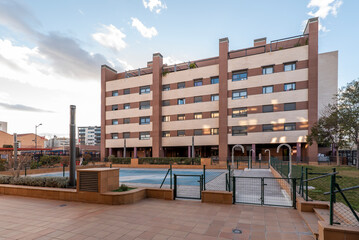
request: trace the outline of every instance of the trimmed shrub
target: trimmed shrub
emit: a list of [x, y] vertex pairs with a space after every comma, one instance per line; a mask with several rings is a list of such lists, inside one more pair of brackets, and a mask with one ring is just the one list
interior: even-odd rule
[[0, 176], [0, 184], [9, 184], [10, 183], [10, 179], [13, 177], [10, 176]]
[[166, 165], [170, 164], [185, 165], [200, 165], [201, 163], [201, 158], [195, 158], [177, 157], [169, 157], [157, 158], [153, 158], [147, 157], [149, 158], [139, 158], [139, 164], [162, 164]]
[[0, 184], [8, 184], [19, 185], [30, 186], [43, 187], [64, 188], [68, 187], [68, 178], [66, 177], [19, 177], [15, 178], [10, 176], [0, 176]]
[[110, 162], [112, 162], [114, 164], [130, 164], [131, 162], [131, 158], [129, 157], [123, 158], [119, 158], [112, 155], [110, 156], [108, 157], [110, 158], [108, 158]]
[[41, 165], [53, 166], [58, 163], [60, 163], [61, 158], [60, 156], [52, 155], [44, 155], [40, 157], [40, 161]]

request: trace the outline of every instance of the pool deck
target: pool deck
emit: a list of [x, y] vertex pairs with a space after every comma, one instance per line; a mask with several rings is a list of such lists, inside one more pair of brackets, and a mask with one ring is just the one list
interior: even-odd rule
[[[204, 239], [208, 240], [215, 239], [249, 239], [254, 240], [258, 239], [275, 240], [285, 239], [310, 240], [314, 239], [304, 222], [296, 210], [288, 208], [267, 207], [247, 205], [234, 205], [208, 204], [192, 201], [169, 201], [153, 199], [145, 199], [135, 204], [114, 206], [73, 202], [69, 202], [0, 195], [0, 239], [124, 239], [128, 240], [135, 239], [167, 239], [171, 240], [188, 239], [199, 240]], [[236, 228], [240, 229], [243, 234], [235, 234], [231, 232]]]

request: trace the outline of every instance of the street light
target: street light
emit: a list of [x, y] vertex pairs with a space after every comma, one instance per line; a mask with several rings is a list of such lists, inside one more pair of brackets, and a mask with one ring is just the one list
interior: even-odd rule
[[35, 149], [37, 152], [37, 128], [43, 124], [41, 123], [37, 125], [35, 125]]
[[277, 153], [279, 153], [280, 148], [283, 146], [285, 146], [289, 148], [289, 169], [288, 178], [291, 178], [292, 170], [292, 159], [291, 154], [292, 150], [290, 145], [285, 143], [281, 144], [277, 147]]
[[270, 167], [270, 151], [271, 150], [267, 149], [264, 151], [267, 152], [267, 150], [269, 154], [268, 167], [269, 169]]

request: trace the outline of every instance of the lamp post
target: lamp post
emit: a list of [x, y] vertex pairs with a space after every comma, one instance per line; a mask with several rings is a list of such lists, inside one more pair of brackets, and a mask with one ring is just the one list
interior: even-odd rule
[[268, 166], [269, 169], [270, 167], [270, 150], [269, 149], [265, 149], [265, 153], [266, 152], [268, 151], [269, 155]]
[[289, 148], [289, 169], [288, 178], [291, 178], [292, 170], [292, 156], [291, 158], [292, 149], [290, 145], [285, 143], [281, 144], [277, 147], [277, 153], [279, 153], [280, 148], [283, 146], [285, 146]]
[[43, 124], [41, 123], [37, 125], [35, 125], [35, 151], [37, 151], [37, 128]]
[[235, 148], [239, 148], [237, 147], [241, 148], [243, 154], [244, 152], [244, 147], [240, 144], [236, 144], [238, 145], [234, 145], [232, 148], [232, 160], [231, 158], [232, 164], [232, 175], [233, 177], [234, 165], [234, 154]]

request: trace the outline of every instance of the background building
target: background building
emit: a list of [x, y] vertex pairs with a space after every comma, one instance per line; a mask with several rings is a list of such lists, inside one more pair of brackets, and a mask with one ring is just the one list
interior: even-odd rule
[[59, 137], [59, 138], [55, 135], [54, 137], [45, 142], [45, 148], [60, 148], [60, 149], [64, 147], [69, 147], [69, 145], [70, 139], [65, 137]]
[[7, 132], [7, 122], [0, 121], [0, 131]]
[[78, 127], [78, 134], [79, 144], [82, 145], [100, 145], [101, 141], [101, 127], [99, 126], [87, 126], [85, 127]]
[[284, 148], [277, 154], [276, 149], [281, 142], [291, 144], [297, 159], [308, 158], [312, 161], [317, 161], [318, 145], [307, 146], [306, 137], [312, 126], [317, 121], [321, 111], [332, 99], [337, 90], [338, 52], [318, 53], [318, 18], [309, 19], [302, 35], [267, 42], [266, 38], [256, 39], [252, 47], [244, 49], [229, 51], [229, 39], [225, 38], [219, 40], [219, 56], [170, 66], [164, 65], [162, 55], [158, 53], [153, 55], [153, 61], [149, 62], [145, 68], [119, 73], [104, 64], [101, 69], [101, 121], [102, 133], [101, 150], [102, 158], [109, 155], [123, 156], [124, 145], [126, 144], [127, 156], [151, 156], [155, 157], [168, 156], [191, 156], [192, 139], [194, 135], [195, 155], [203, 157], [219, 156], [220, 161], [226, 161], [230, 155], [231, 149], [236, 143], [246, 145], [246, 156], [253, 148], [253, 157], [265, 154], [264, 149], [271, 149], [271, 155], [288, 156], [288, 149]]

